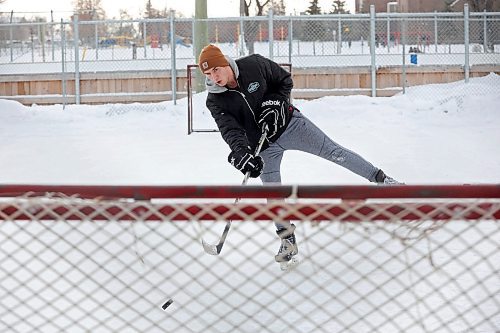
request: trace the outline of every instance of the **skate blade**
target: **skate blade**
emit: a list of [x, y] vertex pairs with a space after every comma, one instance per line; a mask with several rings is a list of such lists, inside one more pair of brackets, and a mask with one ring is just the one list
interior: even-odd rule
[[300, 263], [299, 258], [298, 260], [297, 256], [293, 256], [290, 261], [284, 262], [280, 262], [280, 269], [287, 272], [292, 270], [296, 268]]

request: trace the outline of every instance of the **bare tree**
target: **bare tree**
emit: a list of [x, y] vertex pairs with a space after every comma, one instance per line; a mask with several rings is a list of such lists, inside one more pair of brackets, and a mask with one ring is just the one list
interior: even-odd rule
[[132, 16], [128, 13], [126, 9], [120, 9], [119, 12], [119, 16], [120, 22], [117, 26], [116, 24], [113, 33], [119, 36], [122, 36], [131, 40], [132, 40], [137, 36], [137, 32], [132, 21]]
[[[94, 21], [101, 20], [105, 19], [105, 12], [101, 4], [101, 0], [76, 0], [74, 3], [74, 15], [77, 15], [79, 21]], [[80, 41], [86, 45], [92, 45], [97, 37], [100, 36], [105, 36], [107, 30], [105, 24], [96, 24], [97, 28], [93, 25], [88, 24], [79, 26], [79, 35]], [[95, 36], [96, 30], [98, 35], [98, 36]]]
[[[245, 21], [244, 31], [245, 41], [249, 54], [254, 54], [254, 43], [257, 39], [258, 34], [259, 30], [259, 21]], [[255, 16], [263, 16], [267, 7], [270, 4], [271, 0], [255, 0]], [[250, 16], [250, 10], [252, 7], [252, 0], [244, 0], [244, 10], [245, 16]]]
[[253, 0], [244, 0], [245, 14], [245, 16], [250, 16], [250, 10], [251, 8], [255, 8], [255, 15], [253, 16], [263, 16], [265, 13], [265, 9], [270, 5], [271, 1], [272, 0], [255, 0], [255, 7], [252, 6], [252, 4]]
[[470, 7], [471, 11], [477, 12], [488, 11], [493, 11], [495, 1], [499, 1], [497, 0], [469, 0], [467, 1]]
[[257, 14], [257, 16], [261, 16], [263, 15], [266, 8], [270, 3], [271, 1], [269, 0], [265, 0], [267, 1], [262, 0], [262, 4], [260, 0], [256, 0]]
[[[74, 3], [74, 9], [75, 13], [81, 16], [85, 14], [89, 14], [93, 19], [105, 19], [105, 12], [101, 4], [101, 0], [75, 0]], [[80, 17], [81, 20], [83, 20], [87, 17], [82, 18]]]

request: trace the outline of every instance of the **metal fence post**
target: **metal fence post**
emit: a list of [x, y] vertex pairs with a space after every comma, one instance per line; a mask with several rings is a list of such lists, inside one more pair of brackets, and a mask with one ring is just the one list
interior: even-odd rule
[[390, 53], [390, 48], [391, 40], [390, 42], [391, 29], [390, 25], [391, 25], [390, 17], [390, 13], [388, 11], [387, 22], [387, 29], [386, 36], [387, 52]]
[[147, 58], [147, 28], [146, 21], [142, 21], [143, 27], [143, 42], [144, 58]]
[[176, 104], [176, 81], [177, 77], [176, 68], [176, 48], [175, 27], [175, 23], [174, 25], [175, 19], [175, 11], [171, 9], [170, 14], [170, 29], [171, 57], [171, 79], [172, 99], [175, 106]]
[[66, 36], [65, 27], [62, 17], [61, 19], [61, 29], [60, 27], [61, 35], [61, 55], [62, 71], [61, 84], [62, 92], [63, 106], [63, 110], [65, 109], [66, 101], [66, 71], [65, 67], [66, 55], [65, 57], [66, 49]]
[[293, 21], [291, 17], [289, 19], [288, 38], [288, 61], [291, 65], [292, 61], [293, 45]]
[[269, 10], [269, 21], [268, 25], [269, 51], [269, 57], [272, 61], [274, 57], [274, 36], [273, 17], [273, 11], [271, 7]]
[[240, 16], [239, 21], [239, 27], [240, 25], [239, 32], [239, 54], [240, 56], [244, 56], [246, 54], [245, 49], [246, 46], [245, 41], [245, 36], [244, 25], [243, 16]]
[[438, 53], [438, 22], [437, 11], [434, 11], [434, 39], [435, 49], [435, 53]]
[[193, 17], [191, 21], [192, 37], [192, 43], [193, 47], [192, 47], [194, 62], [197, 63], [197, 48], [194, 46], [198, 45], [197, 42], [198, 44], [196, 29], [196, 17]]
[[10, 20], [9, 30], [10, 40], [10, 62], [13, 62], [13, 26], [12, 27], [13, 21], [13, 11], [11, 11]]
[[32, 27], [30, 30], [30, 40], [31, 56], [31, 62], [34, 63], [34, 32]]
[[402, 49], [402, 80], [401, 80], [403, 85], [402, 90], [403, 88], [403, 94], [407, 93], [406, 92], [407, 79], [406, 78], [406, 54], [407, 34], [407, 18], [406, 16], [402, 18], [402, 31], [401, 35]]
[[370, 5], [370, 44], [371, 66], [371, 93], [372, 97], [376, 97], [376, 68], [375, 47], [376, 49], [375, 40], [375, 7], [374, 5]]
[[337, 42], [337, 54], [341, 54], [342, 44], [342, 24], [340, 14], [338, 14], [338, 25]]
[[486, 8], [483, 13], [483, 53], [487, 53], [488, 51], [488, 33], [487, 24], [488, 26], [487, 19], [487, 13]]
[[468, 4], [464, 4], [464, 39], [465, 51], [464, 66], [464, 70], [465, 82], [467, 83], [469, 82], [470, 70], [470, 62], [469, 55], [470, 57], [469, 42], [470, 44], [469, 35], [469, 8]]
[[79, 18], [77, 13], [75, 13], [74, 16], [73, 25], [74, 29], [73, 37], [74, 41], [74, 53], [75, 51], [74, 57], [75, 87], [75, 102], [77, 105], [80, 104], [80, 83], [79, 60], [79, 26], [78, 21], [79, 23]]
[[55, 50], [54, 33], [54, 25], [55, 25], [53, 16], [53, 12], [51, 9], [51, 26], [50, 30], [51, 38], [51, 43], [52, 59], [53, 63], [55, 60]]
[[96, 60], [100, 59], [99, 58], [99, 45], [98, 26], [96, 22], [94, 25], [95, 43], [95, 52]]

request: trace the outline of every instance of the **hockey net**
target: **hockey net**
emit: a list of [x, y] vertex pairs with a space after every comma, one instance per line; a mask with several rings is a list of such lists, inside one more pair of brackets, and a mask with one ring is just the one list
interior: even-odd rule
[[[499, 185], [433, 186], [218, 186], [180, 187], [28, 186], [0, 186], [0, 331], [5, 332], [424, 332], [496, 332], [500, 326], [500, 190]], [[300, 265], [290, 272], [282, 272], [273, 258], [280, 244], [271, 223], [277, 220], [292, 220], [297, 227], [295, 231], [299, 247]], [[204, 253], [200, 238], [216, 243], [228, 219], [233, 222], [222, 252], [217, 257]]]

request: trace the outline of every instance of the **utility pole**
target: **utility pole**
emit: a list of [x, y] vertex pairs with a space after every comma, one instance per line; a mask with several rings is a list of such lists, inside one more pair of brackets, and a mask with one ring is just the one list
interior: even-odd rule
[[245, 0], [240, 0], [240, 15], [241, 17], [245, 16]]
[[[198, 62], [198, 57], [201, 52], [202, 48], [208, 44], [207, 20], [207, 0], [195, 0], [195, 27], [194, 36], [195, 61]], [[196, 76], [195, 87], [197, 92], [202, 91], [204, 87], [204, 78], [201, 74]]]
[[244, 18], [246, 15], [246, 4], [245, 0], [240, 0], [240, 15], [238, 40], [239, 55], [244, 57], [245, 53], [245, 25]]

